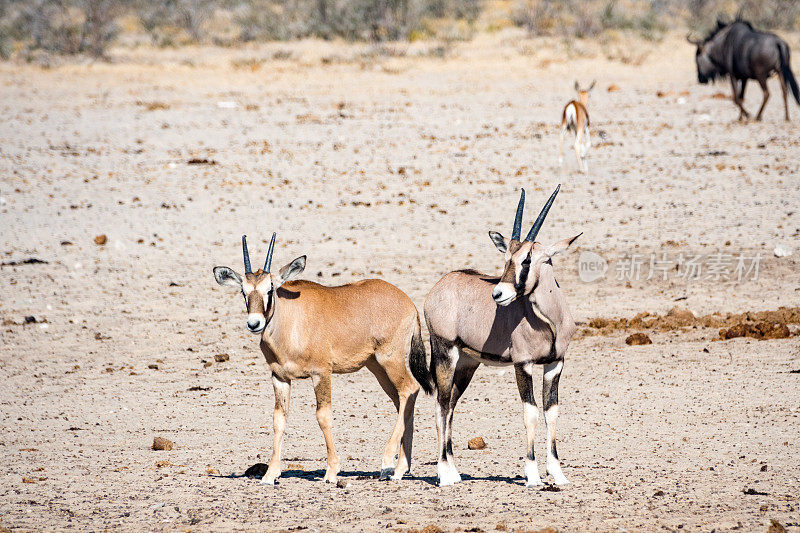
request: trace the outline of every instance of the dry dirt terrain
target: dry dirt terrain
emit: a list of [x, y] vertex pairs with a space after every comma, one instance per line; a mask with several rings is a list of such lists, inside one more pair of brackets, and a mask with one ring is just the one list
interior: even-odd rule
[[[738, 123], [727, 85], [699, 86], [693, 69], [694, 50], [677, 35], [659, 43], [636, 43], [636, 54], [585, 43], [572, 47], [501, 32], [443, 50], [426, 43], [380, 50], [366, 46], [308, 42], [236, 49], [116, 50], [110, 63], [0, 66], [0, 526], [30, 530], [408, 530], [433, 524], [445, 530], [633, 530], [766, 531], [774, 518], [789, 530], [800, 531], [800, 339], [797, 324], [787, 324], [790, 338], [718, 340], [719, 329], [701, 324], [644, 330], [653, 344], [628, 346], [626, 328], [595, 334], [590, 320], [666, 313], [678, 305], [697, 316], [796, 307], [800, 300], [800, 107], [792, 103], [793, 122], [785, 123], [776, 80], [763, 123]], [[296, 383], [285, 443], [284, 475], [274, 488], [237, 475], [270, 457], [273, 390], [256, 338], [246, 332], [242, 297], [215, 284], [210, 269], [219, 263], [242, 271], [240, 235], [248, 233], [254, 265], [262, 261], [271, 231], [277, 231], [276, 266], [307, 253], [306, 278], [333, 285], [378, 276], [405, 290], [421, 310], [426, 292], [448, 271], [471, 266], [495, 274], [503, 265], [486, 231], [510, 232], [519, 186], [528, 189], [528, 225], [555, 184], [564, 185], [539, 238], [545, 243], [583, 232], [576, 250], [554, 261], [558, 279], [580, 327], [562, 375], [559, 450], [570, 486], [537, 490], [524, 486], [522, 410], [511, 369], [481, 367], [457, 410], [453, 434], [456, 459], [465, 481], [453, 487], [437, 488], [433, 400], [419, 397], [412, 475], [394, 484], [375, 480], [394, 417], [391, 403], [367, 371], [334, 378], [334, 429], [347, 489], [322, 483], [325, 452], [309, 381]], [[568, 146], [563, 172], [557, 166], [558, 121], [575, 79], [599, 81], [589, 100], [594, 146], [589, 156], [590, 176], [580, 175]], [[605, 276], [588, 283], [579, 277], [578, 260], [586, 252], [598, 253], [609, 265]], [[758, 258], [758, 272], [712, 271], [711, 256]], [[648, 276], [652, 254], [676, 265]], [[155, 435], [175, 441], [173, 451], [150, 450]], [[704, 270], [687, 273], [679, 258], [699, 257]], [[795, 72], [800, 74], [800, 38], [790, 35]], [[624, 267], [633, 254], [646, 259], [638, 276]], [[761, 92], [752, 85], [746, 106], [757, 108]], [[469, 438], [483, 436], [486, 449], [467, 450]], [[778, 244], [795, 250], [791, 257], [774, 257]], [[544, 457], [544, 428], [536, 452]]]

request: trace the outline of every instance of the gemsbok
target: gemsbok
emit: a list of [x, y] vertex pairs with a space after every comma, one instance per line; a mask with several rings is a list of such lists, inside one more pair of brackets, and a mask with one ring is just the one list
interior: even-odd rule
[[564, 140], [568, 132], [575, 133], [575, 141], [574, 148], [579, 168], [584, 174], [588, 174], [588, 168], [585, 158], [591, 145], [589, 129], [590, 122], [587, 108], [589, 93], [595, 86], [596, 81], [592, 81], [591, 85], [586, 89], [581, 89], [577, 81], [575, 81], [575, 89], [578, 94], [578, 100], [571, 100], [564, 108], [562, 112], [561, 127], [559, 146], [559, 167], [563, 166], [563, 148]]
[[517, 385], [523, 404], [523, 418], [526, 431], [526, 456], [524, 470], [528, 487], [542, 485], [534, 453], [535, 430], [539, 416], [533, 389], [533, 366], [544, 365], [543, 387], [542, 391], [544, 415], [547, 427], [547, 452], [546, 469], [558, 485], [569, 483], [562, 471], [556, 449], [556, 421], [558, 414], [558, 386], [566, 350], [577, 328], [553, 273], [552, 257], [566, 250], [580, 235], [546, 246], [534, 241], [559, 190], [560, 184], [545, 205], [524, 240], [520, 240], [520, 235], [525, 194], [522, 190], [510, 241], [493, 231], [488, 234], [498, 250], [505, 255], [505, 268], [499, 278], [471, 270], [459, 270], [445, 275], [426, 296], [424, 314], [430, 334], [431, 354], [429, 367], [422, 351], [411, 352], [410, 369], [426, 393], [435, 394], [438, 440], [438, 481], [443, 486], [462, 481], [454, 462], [451, 436], [454, 410], [479, 365], [514, 365]]
[[[426, 357], [421, 335], [419, 313], [410, 298], [398, 288], [382, 280], [370, 279], [330, 288], [307, 280], [292, 280], [304, 270], [307, 256], [297, 257], [274, 274], [270, 270], [275, 241], [273, 233], [263, 270], [252, 271], [245, 235], [242, 239], [244, 262], [244, 278], [228, 267], [218, 266], [212, 270], [219, 285], [234, 287], [240, 290], [248, 313], [246, 326], [249, 331], [260, 336], [260, 348], [271, 370], [275, 397], [273, 446], [271, 459], [261, 483], [273, 485], [281, 473], [281, 449], [289, 406], [291, 383], [295, 379], [311, 378], [316, 396], [316, 416], [327, 446], [327, 467], [323, 481], [336, 483], [340, 465], [332, 434], [331, 393], [331, 374], [353, 373], [365, 367], [372, 372], [397, 409], [398, 416], [381, 461], [380, 479], [399, 479], [409, 470], [412, 450], [414, 408], [419, 386], [406, 368], [407, 358]], [[396, 466], [391, 467], [400, 447]]]

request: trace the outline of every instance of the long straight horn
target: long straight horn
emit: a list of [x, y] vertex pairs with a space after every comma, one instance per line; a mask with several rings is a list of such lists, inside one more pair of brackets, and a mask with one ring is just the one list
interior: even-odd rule
[[246, 241], [246, 237], [244, 234], [242, 237], [242, 244], [244, 263], [244, 268], [245, 273], [252, 273], [249, 254]]
[[546, 203], [534, 223], [531, 229], [525, 239], [525, 241], [533, 242], [535, 239], [551, 207], [554, 200], [560, 189], [560, 184], [559, 184]]
[[525, 192], [523, 187], [517, 209], [513, 228], [512, 232], [511, 239], [519, 241], [521, 236], [521, 227], [524, 208], [525, 198]]
[[276, 237], [276, 232], [273, 232], [268, 250], [267, 256], [265, 261], [264, 270], [265, 273], [269, 273], [270, 271], [273, 253]]

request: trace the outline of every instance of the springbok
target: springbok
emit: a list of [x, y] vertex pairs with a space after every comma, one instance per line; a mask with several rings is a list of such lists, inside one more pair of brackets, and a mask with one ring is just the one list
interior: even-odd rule
[[426, 296], [424, 314], [430, 334], [431, 352], [430, 367], [421, 351], [411, 353], [410, 366], [412, 373], [427, 393], [436, 393], [436, 421], [438, 436], [438, 477], [440, 486], [462, 481], [454, 463], [451, 437], [454, 407], [481, 363], [489, 365], [514, 365], [517, 385], [523, 404], [523, 417], [526, 430], [526, 455], [524, 471], [528, 487], [542, 485], [534, 453], [534, 437], [539, 415], [533, 393], [533, 365], [544, 365], [542, 397], [547, 431], [547, 471], [558, 485], [569, 483], [562, 471], [556, 449], [556, 421], [558, 414], [558, 386], [566, 350], [576, 326], [555, 278], [551, 259], [555, 254], [565, 251], [580, 235], [546, 246], [534, 241], [559, 190], [560, 184], [547, 202], [524, 240], [519, 241], [525, 195], [523, 189], [518, 205], [511, 238], [508, 242], [499, 232], [488, 232], [499, 252], [505, 253], [505, 266], [501, 277], [497, 278], [472, 270], [459, 270], [445, 275]]
[[563, 148], [564, 140], [568, 132], [575, 133], [575, 141], [574, 148], [579, 168], [584, 174], [588, 174], [588, 167], [585, 161], [586, 156], [591, 144], [589, 129], [589, 116], [587, 111], [589, 92], [594, 88], [596, 81], [592, 81], [591, 85], [586, 89], [581, 89], [577, 81], [575, 81], [575, 89], [578, 94], [578, 100], [572, 100], [565, 106], [562, 112], [560, 140], [559, 143], [559, 167], [563, 166]]
[[[307, 256], [298, 257], [280, 269], [277, 275], [270, 270], [275, 241], [273, 233], [263, 270], [252, 272], [245, 235], [242, 239], [244, 262], [244, 278], [228, 267], [217, 266], [212, 270], [219, 285], [235, 287], [242, 292], [248, 313], [246, 326], [249, 331], [260, 336], [260, 347], [271, 370], [275, 396], [273, 448], [270, 463], [261, 483], [273, 485], [281, 472], [280, 457], [290, 398], [291, 381], [311, 377], [316, 397], [316, 416], [327, 446], [327, 465], [324, 481], [336, 483], [340, 465], [332, 434], [331, 395], [331, 374], [353, 373], [365, 367], [372, 372], [395, 405], [399, 415], [382, 458], [380, 479], [399, 479], [409, 470], [412, 450], [414, 407], [419, 387], [405, 365], [408, 357], [426, 357], [420, 331], [420, 318], [415, 306], [408, 296], [396, 287], [382, 280], [368, 279], [341, 286], [329, 287], [305, 280], [290, 281], [304, 270]], [[400, 447], [396, 467], [391, 466]]]

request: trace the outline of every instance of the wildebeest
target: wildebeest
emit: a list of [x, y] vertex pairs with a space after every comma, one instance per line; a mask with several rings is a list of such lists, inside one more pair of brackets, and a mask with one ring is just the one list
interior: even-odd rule
[[[406, 368], [406, 358], [419, 350], [425, 358], [419, 315], [413, 302], [397, 287], [378, 279], [364, 280], [337, 287], [328, 287], [306, 280], [291, 280], [305, 269], [306, 256], [298, 257], [275, 273], [270, 270], [275, 241], [273, 234], [263, 270], [252, 271], [245, 236], [242, 237], [244, 277], [227, 267], [217, 266], [212, 270], [219, 285], [234, 287], [242, 293], [248, 313], [247, 330], [260, 336], [260, 347], [271, 370], [275, 395], [273, 447], [270, 463], [261, 483], [272, 485], [282, 472], [280, 465], [282, 442], [289, 405], [291, 384], [296, 379], [311, 378], [316, 396], [316, 415], [326, 443], [328, 455], [324, 481], [336, 483], [340, 465], [332, 436], [331, 389], [331, 374], [353, 373], [367, 366], [398, 409], [398, 416], [381, 463], [381, 478], [399, 479], [409, 470], [412, 448], [414, 407], [419, 386]], [[392, 466], [399, 447], [399, 455], [396, 465]]]
[[787, 97], [787, 84], [796, 101], [800, 105], [800, 93], [797, 82], [790, 68], [790, 52], [787, 43], [775, 34], [756, 31], [749, 22], [738, 18], [730, 24], [718, 19], [716, 28], [703, 40], [695, 40], [688, 36], [687, 41], [697, 46], [696, 60], [699, 83], [705, 84], [718, 78], [728, 75], [732, 86], [733, 99], [740, 110], [739, 121], [750, 116], [743, 105], [746, 84], [749, 79], [756, 79], [763, 90], [763, 101], [755, 120], [761, 120], [764, 109], [770, 95], [766, 80], [776, 71], [780, 79], [785, 111], [785, 120], [789, 120]]
[[498, 250], [505, 255], [505, 266], [502, 276], [498, 278], [472, 270], [462, 270], [448, 273], [432, 289], [424, 302], [424, 314], [430, 334], [431, 360], [427, 366], [423, 351], [411, 351], [410, 369], [426, 392], [435, 394], [438, 443], [438, 479], [441, 486], [462, 481], [454, 462], [451, 436], [454, 410], [479, 365], [514, 365], [519, 393], [523, 403], [523, 419], [526, 430], [525, 473], [527, 486], [542, 486], [534, 451], [535, 431], [539, 415], [534, 397], [533, 372], [535, 365], [544, 365], [542, 393], [544, 414], [547, 430], [546, 441], [547, 449], [546, 469], [558, 485], [569, 483], [562, 471], [556, 449], [556, 420], [558, 416], [558, 389], [565, 353], [576, 326], [553, 272], [551, 257], [566, 250], [576, 240], [577, 236], [545, 246], [535, 240], [559, 189], [557, 188], [545, 205], [525, 238], [520, 238], [524, 201], [524, 189], [521, 194], [510, 241], [497, 232], [490, 232], [490, 237]]

